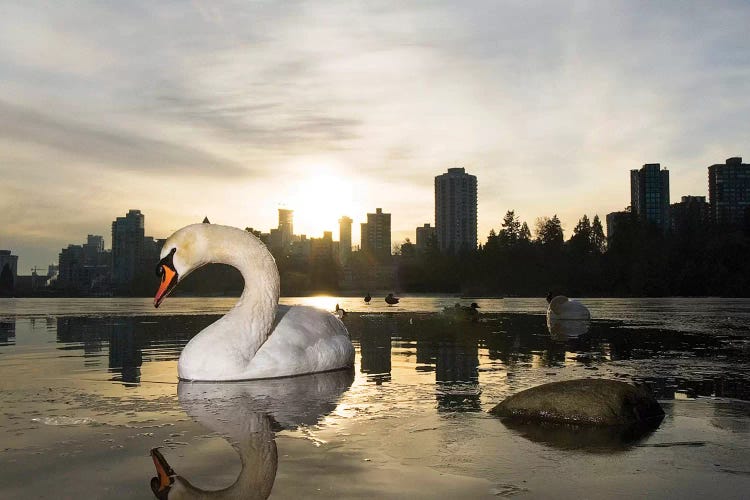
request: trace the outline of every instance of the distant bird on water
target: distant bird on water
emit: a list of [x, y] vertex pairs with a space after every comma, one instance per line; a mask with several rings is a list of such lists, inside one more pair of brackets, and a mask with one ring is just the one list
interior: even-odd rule
[[546, 298], [548, 303], [547, 316], [548, 321], [565, 320], [588, 320], [592, 317], [587, 307], [581, 303], [562, 295], [554, 296], [551, 291]]
[[477, 321], [479, 317], [479, 312], [477, 309], [481, 307], [474, 301], [470, 306], [463, 306], [459, 303], [457, 303], [452, 307], [447, 307], [443, 308], [443, 314], [452, 319], [459, 320], [464, 320]]
[[477, 309], [481, 307], [474, 301], [469, 307], [462, 307], [462, 310], [466, 318], [475, 321], [479, 318], [479, 312]]
[[364, 298], [365, 303], [370, 303], [372, 297], [371, 296], [369, 292], [369, 290]]
[[347, 312], [342, 308], [340, 308], [338, 302], [335, 307], [334, 315], [341, 319], [347, 315]]
[[398, 304], [400, 299], [394, 296], [393, 293], [390, 293], [385, 297], [384, 301], [390, 305]]

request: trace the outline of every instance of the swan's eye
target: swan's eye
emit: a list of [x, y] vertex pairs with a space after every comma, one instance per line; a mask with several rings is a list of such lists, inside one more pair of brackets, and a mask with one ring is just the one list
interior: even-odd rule
[[168, 267], [174, 271], [173, 256], [176, 252], [176, 248], [172, 248], [167, 256], [160, 260], [156, 268], [156, 275], [164, 280], [165, 273], [164, 266]]

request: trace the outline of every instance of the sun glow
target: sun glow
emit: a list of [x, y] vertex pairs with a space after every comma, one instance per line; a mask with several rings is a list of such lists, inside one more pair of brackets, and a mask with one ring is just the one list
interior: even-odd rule
[[336, 172], [323, 169], [316, 168], [313, 174], [300, 179], [293, 188], [291, 198], [285, 207], [294, 210], [294, 234], [305, 234], [309, 237], [321, 237], [324, 231], [332, 231], [334, 240], [338, 240], [338, 219], [344, 215], [351, 217], [355, 222], [352, 229], [361, 216], [359, 207], [355, 200], [355, 190], [352, 182]]

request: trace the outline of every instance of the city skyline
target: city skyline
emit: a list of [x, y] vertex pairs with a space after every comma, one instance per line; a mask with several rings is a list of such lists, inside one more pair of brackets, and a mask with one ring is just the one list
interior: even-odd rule
[[[272, 226], [265, 229], [269, 232], [279, 231], [282, 236], [279, 242], [283, 247], [289, 244], [292, 236], [304, 236], [310, 238], [328, 238], [334, 241], [339, 241], [341, 238], [340, 228], [343, 220], [348, 220], [349, 226], [348, 233], [344, 240], [350, 242], [350, 250], [362, 249], [362, 234], [360, 234], [359, 244], [354, 244], [353, 234], [351, 224], [355, 220], [343, 214], [336, 222], [339, 230], [334, 232], [333, 225], [325, 226], [320, 235], [312, 235], [301, 232], [295, 235], [293, 226], [295, 218], [295, 210], [287, 208], [277, 207], [277, 227]], [[629, 173], [629, 180], [630, 202], [626, 208], [632, 208], [636, 213], [640, 213], [641, 209], [632, 205], [634, 200], [639, 204], [645, 203], [639, 199], [642, 195], [637, 194], [638, 186], [642, 181], [645, 176], [644, 172], [649, 171], [655, 172], [660, 177], [665, 179], [665, 187], [666, 191], [664, 192], [666, 207], [666, 214], [669, 214], [670, 200], [669, 171], [665, 168], [661, 169], [661, 165], [658, 162], [653, 164], [645, 164], [639, 169], [631, 169]], [[742, 157], [733, 157], [728, 159], [722, 164], [713, 164], [708, 167], [708, 179], [709, 189], [705, 195], [678, 195], [684, 204], [688, 198], [691, 203], [696, 199], [703, 199], [710, 198], [710, 193], [712, 180], [715, 176], [716, 168], [721, 168], [725, 165], [738, 165], [738, 167], [746, 168], [746, 166], [742, 161]], [[383, 246], [383, 250], [391, 249], [391, 242], [399, 244], [407, 239], [414, 244], [418, 244], [420, 230], [424, 231], [428, 226], [432, 226], [430, 230], [435, 231], [435, 225], [432, 223], [426, 223], [417, 227], [412, 230], [412, 234], [406, 234], [402, 239], [396, 240], [393, 236], [393, 232], [390, 228], [391, 213], [383, 214], [387, 216], [389, 233], [387, 244]], [[476, 178], [466, 173], [464, 168], [455, 168], [448, 168], [448, 173], [439, 174], [434, 178], [437, 186], [437, 180], [445, 177], [452, 172], [472, 178], [476, 187], [477, 182]], [[611, 233], [611, 227], [610, 216], [614, 216], [618, 214], [626, 214], [626, 212], [620, 211], [614, 211], [607, 214], [603, 214], [599, 217], [605, 221], [605, 227], [608, 235]], [[140, 231], [143, 232], [143, 224], [141, 210], [129, 208], [126, 217], [130, 217], [134, 213], [141, 218], [140, 224], [141, 226]], [[101, 235], [96, 234], [96, 238], [102, 238], [102, 247], [106, 247], [105, 242], [110, 241], [108, 249], [113, 251], [114, 245], [111, 238], [108, 240]], [[645, 219], [656, 223], [666, 231], [669, 227], [669, 220], [665, 220], [664, 224], [652, 220], [643, 213]], [[376, 214], [371, 213], [360, 214], [359, 219], [366, 221], [371, 221]], [[441, 203], [438, 199], [438, 194], [437, 189], [435, 189], [433, 206], [436, 214], [437, 208]], [[478, 234], [477, 245], [483, 245], [483, 240], [486, 240], [486, 235]], [[566, 241], [572, 236], [572, 232], [563, 226]], [[17, 262], [24, 263], [20, 256], [16, 251], [11, 251], [15, 256]], [[126, 218], [118, 216], [115, 222], [110, 223], [114, 231], [117, 222]], [[205, 223], [211, 221], [208, 214], [201, 220]], [[368, 226], [367, 222], [362, 222], [354, 225], [363, 227]], [[382, 208], [376, 208], [377, 217], [381, 215]], [[39, 263], [28, 266], [35, 271]], [[154, 237], [147, 237], [151, 244], [154, 245]], [[71, 245], [70, 241], [60, 248], [64, 251], [66, 246]], [[19, 270], [23, 270], [24, 266], [15, 263]], [[166, 238], [170, 235], [160, 235], [155, 238]], [[498, 224], [490, 230], [498, 230], [500, 225]], [[54, 262], [51, 261], [43, 265], [54, 265]], [[253, 226], [244, 225], [243, 227], [252, 229]], [[265, 231], [261, 227], [258, 234]], [[196, 223], [200, 221], [192, 221], [187, 224]], [[90, 238], [93, 234], [87, 233]], [[743, 178], [748, 174], [742, 174]], [[541, 216], [536, 216], [534, 220]], [[746, 186], [745, 180], [743, 185]]]
[[750, 12], [747, 2], [644, 4], [635, 2], [510, 4], [355, 5], [344, 3], [246, 6], [226, 3], [171, 5], [132, 2], [125, 4], [93, 4], [76, 8], [59, 4], [6, 4], [0, 24], [0, 170], [5, 188], [0, 204], [0, 246], [20, 256], [19, 270], [55, 261], [60, 249], [90, 233], [106, 235], [113, 216], [136, 206], [149, 216], [151, 234], [162, 237], [207, 215], [213, 223], [274, 228], [279, 206], [295, 209], [295, 232], [317, 237], [326, 229], [337, 233], [337, 219], [345, 214], [354, 219], [352, 241], [359, 241], [359, 219], [375, 206], [393, 214], [392, 241], [414, 238], [415, 228], [434, 221], [432, 176], [458, 166], [479, 177], [478, 235], [480, 244], [509, 208], [532, 225], [536, 217], [559, 215], [568, 238], [580, 215], [621, 211], [629, 200], [628, 170], [656, 161], [669, 170], [672, 196], [707, 195], [706, 167], [746, 153], [750, 43], [744, 35]]

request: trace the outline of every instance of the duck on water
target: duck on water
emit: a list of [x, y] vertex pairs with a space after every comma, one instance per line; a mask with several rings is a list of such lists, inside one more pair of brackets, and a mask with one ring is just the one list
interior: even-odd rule
[[463, 306], [459, 303], [457, 303], [452, 307], [447, 307], [443, 308], [443, 314], [448, 316], [454, 319], [476, 321], [478, 320], [480, 314], [478, 310], [480, 307], [475, 301], [469, 306]]

